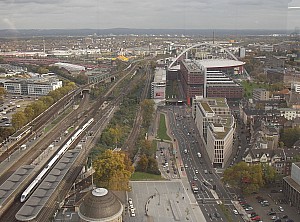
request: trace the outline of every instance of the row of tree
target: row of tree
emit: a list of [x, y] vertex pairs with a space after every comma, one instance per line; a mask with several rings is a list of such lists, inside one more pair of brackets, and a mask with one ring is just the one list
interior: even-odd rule
[[62, 87], [50, 92], [47, 96], [44, 96], [40, 98], [36, 101], [29, 104], [25, 107], [24, 111], [18, 111], [14, 114], [12, 116], [12, 126], [13, 126], [15, 130], [17, 130], [21, 128], [29, 122], [35, 118], [53, 104], [65, 95], [76, 87], [74, 83], [72, 82], [68, 82]]
[[[97, 185], [103, 186], [109, 189], [116, 189], [114, 190], [126, 189], [131, 175], [134, 171], [134, 167], [130, 161], [138, 152], [139, 156], [139, 161], [137, 162], [135, 170], [149, 173], [160, 174], [155, 156], [156, 147], [151, 146], [151, 143], [145, 139], [145, 134], [153, 118], [154, 104], [153, 100], [146, 100], [139, 102], [142, 89], [144, 86], [140, 80], [134, 84], [131, 83], [130, 88], [131, 89], [128, 95], [124, 95], [122, 103], [107, 127], [103, 132], [98, 142], [98, 144], [93, 150], [94, 159], [93, 166], [96, 169]], [[134, 148], [129, 148], [130, 153], [114, 152], [112, 151], [116, 146], [121, 148], [129, 135], [134, 123], [135, 116], [139, 106], [141, 106], [143, 122], [137, 141]]]
[[235, 188], [239, 188], [243, 194], [249, 194], [253, 192], [257, 192], [261, 188], [269, 185], [275, 182], [277, 176], [276, 170], [271, 166], [267, 164], [263, 164], [249, 165], [244, 162], [240, 162], [227, 169], [224, 172], [222, 180], [225, 184], [229, 184], [231, 186]]

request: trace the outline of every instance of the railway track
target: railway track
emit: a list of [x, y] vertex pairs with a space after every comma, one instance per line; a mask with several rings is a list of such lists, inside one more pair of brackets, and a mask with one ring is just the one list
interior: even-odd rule
[[[140, 127], [142, 124], [143, 119], [142, 118], [142, 112], [141, 107], [138, 108], [133, 126], [133, 127], [126, 141], [122, 147], [122, 150], [130, 152], [133, 147], [134, 147], [135, 143], [136, 142], [139, 135]], [[153, 77], [153, 75], [150, 70], [149, 65], [150, 62], [149, 61], [146, 65], [146, 77], [145, 86], [143, 89], [141, 96], [141, 100], [142, 102], [145, 98], [146, 99], [150, 89], [151, 81]]]
[[[95, 118], [96, 122], [100, 121], [102, 117], [104, 119], [103, 112], [100, 108], [103, 103], [113, 90], [127, 77], [131, 74], [138, 65], [138, 64], [133, 65], [126, 75], [119, 79], [115, 84], [104, 96], [99, 98], [95, 104], [89, 108], [84, 110], [84, 114], [85, 114], [83, 119], [88, 119], [92, 117]], [[77, 115], [71, 114], [72, 118], [66, 118], [66, 120], [60, 123], [48, 134], [49, 138], [42, 140], [44, 141], [39, 141], [36, 145], [37, 147], [42, 146], [48, 141], [48, 145], [59, 135], [61, 131], [57, 132], [55, 129], [61, 128], [65, 129], [71, 124], [77, 121]], [[38, 156], [39, 152], [32, 151], [27, 153], [18, 163], [11, 167], [7, 174], [0, 178], [0, 183], [5, 181], [20, 165], [30, 164], [30, 159]], [[22, 205], [19, 201], [19, 198], [16, 198], [14, 202], [8, 210], [4, 214], [0, 216], [0, 221], [17, 221], [14, 216]], [[76, 170], [68, 173], [66, 181], [73, 181], [66, 184], [72, 185], [76, 178], [82, 168], [82, 164], [83, 164], [88, 152], [84, 152], [84, 156], [80, 158], [79, 166], [81, 166]], [[117, 104], [122, 100], [123, 94], [129, 92], [129, 87], [125, 86], [123, 89], [121, 94], [116, 97], [109, 107], [113, 106]], [[51, 215], [53, 215], [55, 203], [52, 201], [50, 201], [46, 210], [49, 211]], [[70, 188], [65, 187], [63, 190], [67, 192]], [[47, 213], [42, 214], [45, 216]], [[85, 120], [81, 121], [84, 122]]]

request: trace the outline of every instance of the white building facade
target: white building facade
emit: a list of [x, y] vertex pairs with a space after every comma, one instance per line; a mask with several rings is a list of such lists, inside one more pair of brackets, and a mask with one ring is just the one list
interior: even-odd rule
[[199, 98], [194, 99], [193, 117], [202, 139], [213, 167], [223, 168], [228, 160], [232, 152], [233, 141], [233, 137], [235, 130], [235, 120], [231, 113], [229, 107], [225, 98], [201, 98], [197, 97]]

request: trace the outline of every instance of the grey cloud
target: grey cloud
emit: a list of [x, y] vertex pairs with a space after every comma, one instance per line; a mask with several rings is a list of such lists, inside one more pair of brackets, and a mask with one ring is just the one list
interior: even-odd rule
[[18, 4], [27, 4], [31, 3], [42, 4], [48, 4], [46, 5], [53, 4], [61, 3], [64, 1], [62, 0], [49, 0], [51, 1], [43, 0], [2, 0], [2, 3]]

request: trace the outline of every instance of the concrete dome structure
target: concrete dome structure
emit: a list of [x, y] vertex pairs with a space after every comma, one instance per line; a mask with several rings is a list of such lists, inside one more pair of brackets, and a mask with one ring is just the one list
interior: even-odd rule
[[122, 218], [123, 206], [121, 203], [113, 193], [104, 188], [96, 188], [87, 194], [81, 204], [80, 203], [78, 214], [82, 221], [97, 222], [122, 222]]

